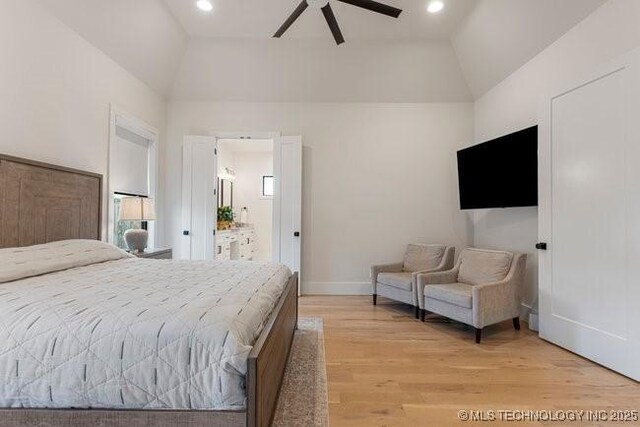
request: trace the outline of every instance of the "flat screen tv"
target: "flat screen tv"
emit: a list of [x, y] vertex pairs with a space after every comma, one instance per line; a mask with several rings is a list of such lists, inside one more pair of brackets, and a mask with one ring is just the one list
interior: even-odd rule
[[537, 125], [508, 135], [461, 150], [457, 152], [460, 205], [461, 209], [475, 209], [538, 206], [538, 182]]

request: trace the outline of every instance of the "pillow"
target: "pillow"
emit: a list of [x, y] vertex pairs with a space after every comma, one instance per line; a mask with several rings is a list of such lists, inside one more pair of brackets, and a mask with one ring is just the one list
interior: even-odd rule
[[2, 283], [87, 265], [125, 258], [134, 257], [115, 246], [99, 241], [93, 240], [65, 240], [50, 243], [25, 247], [0, 249], [0, 283]]
[[464, 283], [472, 285], [476, 285], [496, 282], [504, 279], [508, 273], [510, 269], [513, 257], [513, 253], [502, 251], [496, 251], [473, 249], [465, 249], [461, 255], [462, 258], [458, 277], [458, 281]]
[[426, 270], [436, 268], [440, 263], [445, 252], [446, 246], [442, 245], [409, 244], [406, 250], [403, 262], [403, 270], [407, 272], [413, 272]]

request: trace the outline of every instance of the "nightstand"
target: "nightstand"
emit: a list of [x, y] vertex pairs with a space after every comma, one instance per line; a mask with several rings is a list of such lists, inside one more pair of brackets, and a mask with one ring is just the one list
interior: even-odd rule
[[134, 255], [139, 258], [154, 259], [172, 259], [172, 248], [147, 248], [144, 252], [140, 252], [132, 255]]

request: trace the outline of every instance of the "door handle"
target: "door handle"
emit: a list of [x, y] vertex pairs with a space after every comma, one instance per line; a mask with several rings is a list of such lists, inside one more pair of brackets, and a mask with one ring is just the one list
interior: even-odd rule
[[547, 250], [547, 243], [545, 242], [540, 242], [535, 245], [535, 247], [536, 249], [541, 250]]
[[189, 236], [190, 234], [189, 230], [184, 230], [183, 233], [184, 236]]
[[300, 232], [296, 231], [294, 233], [294, 237], [298, 237], [300, 236]]

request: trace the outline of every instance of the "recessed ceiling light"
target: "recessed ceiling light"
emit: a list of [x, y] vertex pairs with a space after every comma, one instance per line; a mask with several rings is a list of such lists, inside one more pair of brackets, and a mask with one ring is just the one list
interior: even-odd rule
[[437, 13], [441, 11], [444, 7], [444, 5], [443, 1], [437, 0], [433, 0], [428, 3], [427, 10], [430, 13]]
[[205, 12], [210, 12], [213, 10], [213, 6], [211, 2], [208, 0], [198, 0], [196, 4], [197, 8]]

